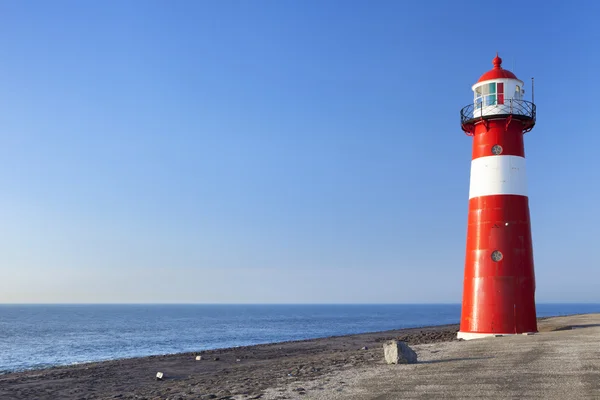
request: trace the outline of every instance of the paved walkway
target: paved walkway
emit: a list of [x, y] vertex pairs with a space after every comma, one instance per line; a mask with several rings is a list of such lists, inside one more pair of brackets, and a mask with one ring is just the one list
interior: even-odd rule
[[542, 322], [539, 327], [540, 333], [530, 336], [516, 336], [416, 346], [420, 362], [412, 365], [379, 365], [374, 367], [344, 371], [311, 383], [311, 388], [306, 395], [299, 395], [290, 388], [285, 395], [279, 390], [266, 398], [283, 398], [364, 400], [426, 399], [600, 399], [600, 313], [587, 315], [553, 318]]

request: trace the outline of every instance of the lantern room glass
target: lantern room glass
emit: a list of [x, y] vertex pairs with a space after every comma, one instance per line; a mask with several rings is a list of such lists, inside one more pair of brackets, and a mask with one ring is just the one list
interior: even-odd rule
[[475, 89], [475, 109], [479, 109], [483, 106], [493, 106], [499, 104], [504, 104], [505, 100], [504, 93], [504, 82], [490, 82], [492, 83], [485, 84]]

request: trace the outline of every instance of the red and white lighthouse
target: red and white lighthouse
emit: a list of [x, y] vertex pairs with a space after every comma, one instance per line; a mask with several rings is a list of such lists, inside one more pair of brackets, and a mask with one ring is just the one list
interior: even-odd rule
[[461, 110], [461, 127], [473, 140], [469, 196], [469, 206], [461, 322], [458, 338], [471, 339], [502, 334], [518, 334], [537, 331], [535, 300], [535, 281], [523, 138], [525, 133], [533, 128], [536, 118], [536, 109], [534, 104], [523, 99], [523, 83], [511, 72], [501, 67], [502, 60], [497, 55], [493, 60], [493, 69], [487, 72], [472, 86], [475, 101]]

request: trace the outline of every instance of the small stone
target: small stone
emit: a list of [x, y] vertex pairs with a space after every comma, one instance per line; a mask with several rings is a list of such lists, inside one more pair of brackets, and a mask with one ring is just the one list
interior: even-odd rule
[[214, 357], [213, 359], [214, 361], [218, 361], [221, 359], [218, 357]]
[[202, 360], [202, 356], [196, 356], [195, 360], [198, 361]]
[[165, 375], [161, 372], [157, 372], [156, 376], [156, 380], [162, 380], [164, 376]]
[[369, 347], [365, 346], [360, 349], [362, 350], [368, 350], [368, 348]]
[[388, 364], [409, 364], [417, 362], [417, 354], [403, 341], [392, 340], [383, 344], [384, 351], [384, 355], [385, 359]]
[[236, 362], [241, 362], [241, 359], [236, 359]]

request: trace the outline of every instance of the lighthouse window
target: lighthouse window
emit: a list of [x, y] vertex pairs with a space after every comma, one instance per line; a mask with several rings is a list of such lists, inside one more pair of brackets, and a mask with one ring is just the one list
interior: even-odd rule
[[498, 262], [502, 260], [503, 259], [503, 255], [500, 251], [496, 250], [492, 252], [491, 257], [493, 261]]
[[498, 104], [504, 104], [504, 85], [502, 82], [498, 82], [500, 83], [497, 83], [497, 88]]
[[482, 91], [481, 87], [479, 87], [475, 89], [475, 108], [478, 109], [482, 107]]
[[487, 94], [485, 104], [487, 106], [495, 105], [496, 103], [496, 83], [489, 83], [488, 85], [484, 86], [484, 94]]
[[494, 82], [483, 85], [475, 90], [475, 105], [477, 109], [483, 104], [486, 106], [491, 106], [499, 104], [504, 104], [504, 83], [500, 82]]

